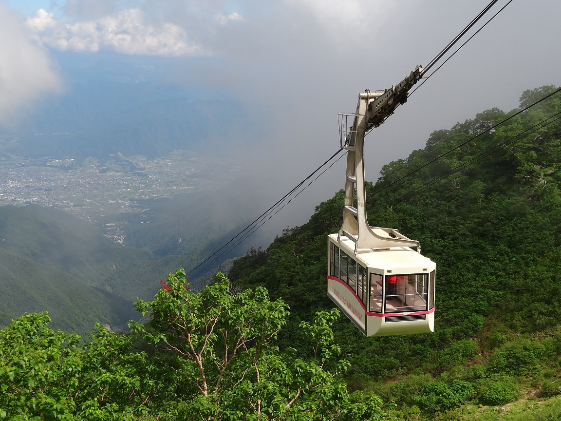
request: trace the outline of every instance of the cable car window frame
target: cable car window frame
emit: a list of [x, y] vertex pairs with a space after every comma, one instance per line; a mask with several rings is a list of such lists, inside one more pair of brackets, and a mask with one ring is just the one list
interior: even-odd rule
[[429, 301], [428, 306], [429, 310], [432, 310], [435, 306], [435, 270], [434, 270], [430, 272], [429, 277], [429, 287], [428, 285], [429, 291], [429, 298], [428, 296]]
[[331, 265], [331, 275], [336, 277], [340, 279], [340, 262], [339, 258], [340, 252], [340, 248], [334, 244], [332, 242], [331, 244], [332, 248]]
[[[367, 269], [361, 265], [357, 263], [357, 295], [362, 302], [365, 308], [367, 307], [368, 299], [368, 286]], [[360, 287], [360, 295], [359, 292], [359, 285]]]
[[[430, 292], [429, 277], [429, 273], [418, 273], [414, 274], [389, 274], [385, 276], [384, 281], [385, 292], [384, 297], [384, 313], [397, 313], [410, 312], [429, 311], [429, 306]], [[408, 297], [414, 297], [414, 303], [408, 303]], [[420, 285], [424, 292], [420, 293], [418, 291]], [[417, 304], [417, 299], [421, 300], [423, 305]], [[388, 308], [388, 301], [392, 302]], [[392, 282], [392, 277], [396, 280]], [[390, 294], [392, 289], [394, 293]]]
[[[370, 284], [368, 290], [368, 311], [372, 313], [382, 313], [382, 310], [385, 306], [383, 275], [373, 272], [369, 272], [368, 280]], [[375, 297], [379, 297], [378, 307], [374, 306], [375, 301]], [[375, 291], [380, 293], [378, 294], [374, 294]], [[379, 277], [379, 279], [375, 279], [375, 277]]]

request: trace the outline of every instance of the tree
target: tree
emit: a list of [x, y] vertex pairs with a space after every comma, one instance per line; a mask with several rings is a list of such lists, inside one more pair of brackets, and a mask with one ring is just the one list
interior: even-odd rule
[[146, 341], [155, 346], [155, 358], [170, 371], [170, 383], [176, 385], [167, 400], [177, 400], [178, 417], [185, 419], [196, 417], [201, 419], [246, 420], [290, 419], [299, 420], [328, 419], [352, 419], [360, 412], [362, 419], [374, 419], [379, 416], [381, 403], [377, 398], [369, 399], [367, 404], [353, 401], [339, 375], [346, 369], [347, 363], [339, 360], [339, 348], [333, 344], [333, 333], [329, 325], [338, 317], [338, 311], [318, 313], [314, 323], [302, 323], [301, 330], [310, 341], [310, 348], [313, 352], [310, 358], [301, 357], [296, 349], [290, 347], [281, 353], [275, 343], [277, 334], [285, 324], [289, 313], [286, 304], [281, 300], [271, 301], [265, 288], [247, 289], [237, 294], [229, 293], [229, 280], [219, 272], [216, 281], [197, 294], [185, 287], [185, 272], [181, 269], [168, 276], [167, 288], [159, 290], [152, 302], [138, 300], [134, 307], [150, 319], [146, 324], [131, 322], [132, 329], [143, 334]]
[[99, 420], [123, 420], [142, 415], [160, 404], [149, 406], [157, 395], [156, 384], [158, 377], [145, 352], [134, 350], [133, 336], [112, 332], [98, 324], [88, 343], [79, 347], [82, 337], [51, 329], [47, 326], [51, 321], [47, 312], [24, 315], [12, 322], [10, 326], [0, 331], [0, 419], [16, 419], [72, 420], [76, 419]]
[[47, 327], [51, 320], [47, 312], [27, 314], [22, 316], [0, 331], [0, 419], [33, 419], [66, 420], [74, 419], [72, 415], [75, 409], [74, 394], [78, 378], [76, 374], [81, 368], [81, 350], [78, 346], [81, 338], [77, 335], [70, 335], [60, 331], [55, 331]]

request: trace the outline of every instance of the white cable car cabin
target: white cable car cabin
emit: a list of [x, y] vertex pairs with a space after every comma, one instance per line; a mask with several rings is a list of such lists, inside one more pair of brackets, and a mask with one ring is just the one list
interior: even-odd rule
[[434, 332], [435, 290], [435, 274], [436, 264], [409, 247], [393, 247], [355, 254], [355, 243], [346, 237], [331, 233], [328, 237], [329, 256], [328, 261], [328, 295], [334, 302], [356, 325], [366, 336], [383, 335], [396, 335], [418, 333]]
[[[367, 91], [360, 94], [356, 114], [341, 115], [340, 126], [341, 146], [347, 149], [347, 165], [345, 191], [345, 204], [343, 212], [343, 224], [339, 232], [328, 236], [328, 262], [327, 293], [330, 298], [366, 336], [396, 335], [434, 332], [436, 263], [421, 255], [419, 242], [409, 239], [394, 229], [368, 226], [366, 217], [365, 202], [363, 145], [366, 132], [379, 125], [391, 114], [399, 104], [405, 102], [409, 88], [420, 79], [423, 69], [419, 67], [398, 85], [381, 93]], [[352, 126], [346, 124], [350, 116], [353, 120]]]

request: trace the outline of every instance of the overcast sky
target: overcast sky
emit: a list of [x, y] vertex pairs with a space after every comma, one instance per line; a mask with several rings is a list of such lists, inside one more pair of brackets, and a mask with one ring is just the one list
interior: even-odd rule
[[[279, 197], [318, 166], [338, 148], [337, 113], [354, 111], [358, 94], [366, 89], [383, 89], [399, 82], [417, 66], [426, 64], [488, 4], [489, 0], [452, 1], [447, 0], [49, 0], [0, 0], [0, 124], [7, 124], [39, 98], [64, 92], [64, 83], [59, 66], [52, 57], [52, 50], [78, 52], [90, 56], [107, 50], [121, 54], [170, 57], [177, 62], [173, 74], [166, 75], [177, 83], [187, 82], [220, 89], [235, 97], [267, 122], [259, 135], [263, 148], [244, 151], [251, 159], [256, 171], [279, 181]], [[561, 85], [561, 57], [559, 53], [561, 2], [557, 0], [514, 1], [424, 85], [381, 127], [368, 135], [366, 147], [367, 179], [375, 180], [382, 165], [398, 158], [404, 158], [414, 149], [422, 148], [432, 131], [449, 127], [495, 105], [506, 111], [516, 107], [521, 91], [548, 84]], [[331, 196], [344, 185], [343, 161], [309, 195], [312, 204]], [[194, 65], [188, 60], [202, 56], [219, 58]], [[499, 0], [484, 21], [506, 4], [508, 0]], [[189, 73], [181, 71], [189, 62]]]

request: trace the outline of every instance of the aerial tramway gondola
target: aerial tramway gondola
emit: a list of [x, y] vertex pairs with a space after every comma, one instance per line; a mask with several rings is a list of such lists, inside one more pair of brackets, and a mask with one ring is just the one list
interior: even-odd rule
[[[356, 113], [352, 115], [341, 115], [340, 127], [341, 137], [341, 146], [347, 149], [347, 163], [343, 223], [340, 232], [328, 235], [328, 295], [366, 336], [393, 335], [434, 332], [435, 293], [435, 276], [436, 264], [428, 258], [421, 255], [419, 242], [406, 237], [394, 229], [369, 226], [366, 217], [365, 202], [363, 146], [365, 134], [385, 121], [398, 105], [406, 102], [409, 89], [420, 79], [423, 71], [422, 67], [418, 67], [398, 85], [382, 92], [366, 92], [359, 95]], [[346, 123], [352, 118], [352, 126]]]

